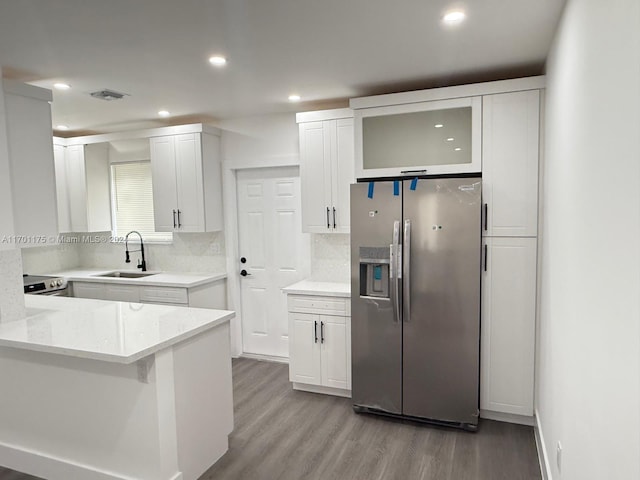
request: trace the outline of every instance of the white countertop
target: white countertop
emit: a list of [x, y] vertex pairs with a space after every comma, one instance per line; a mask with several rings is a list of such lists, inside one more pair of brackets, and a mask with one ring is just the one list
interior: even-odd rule
[[328, 296], [345, 297], [349, 298], [351, 295], [350, 291], [352, 286], [348, 283], [340, 282], [325, 282], [306, 279], [281, 289], [286, 293], [290, 294], [319, 295]]
[[0, 324], [0, 347], [10, 347], [89, 359], [128, 364], [190, 338], [226, 322], [235, 316], [235, 312], [231, 311], [119, 302], [39, 295], [25, 295], [27, 318]]
[[[141, 278], [105, 277], [96, 276], [115, 271], [118, 269], [76, 269], [65, 271], [46, 274], [48, 275], [64, 277], [69, 281], [77, 281], [101, 283], [112, 283], [151, 286], [160, 286], [190, 288], [221, 280], [227, 277], [226, 273], [211, 274], [205, 273], [189, 273], [167, 272], [160, 272]], [[140, 270], [130, 270], [137, 273], [141, 273]]]

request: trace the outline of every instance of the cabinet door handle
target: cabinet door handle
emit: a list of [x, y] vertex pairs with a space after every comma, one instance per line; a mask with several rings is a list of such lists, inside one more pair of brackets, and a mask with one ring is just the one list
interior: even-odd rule
[[487, 268], [488, 252], [487, 244], [485, 244], [484, 247], [484, 271], [487, 272]]
[[324, 323], [325, 322], [321, 321], [321, 343], [324, 343]]
[[181, 212], [178, 208], [177, 212], [178, 226], [178, 228], [181, 228], [181, 223], [180, 216]]
[[326, 211], [327, 225], [328, 230], [330, 227], [330, 221], [329, 219], [330, 211], [329, 207], [326, 207]]
[[484, 230], [487, 231], [488, 229], [488, 205], [486, 202], [484, 205]]
[[318, 339], [317, 332], [317, 321], [314, 321], [314, 343], [317, 343]]
[[336, 209], [337, 208], [333, 207], [333, 228], [335, 229], [337, 228], [336, 221]]
[[173, 212], [173, 228], [175, 229], [177, 225], [176, 222], [176, 211], [175, 209], [171, 212]]

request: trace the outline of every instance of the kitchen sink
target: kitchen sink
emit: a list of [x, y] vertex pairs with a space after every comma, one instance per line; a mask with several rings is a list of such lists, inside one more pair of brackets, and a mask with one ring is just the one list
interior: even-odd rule
[[93, 275], [99, 277], [122, 278], [141, 278], [157, 274], [153, 272], [142, 272], [120, 271], [109, 272], [109, 273]]

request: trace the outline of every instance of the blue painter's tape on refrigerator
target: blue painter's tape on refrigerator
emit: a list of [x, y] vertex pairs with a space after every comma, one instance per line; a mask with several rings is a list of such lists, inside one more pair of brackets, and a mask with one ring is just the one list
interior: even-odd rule
[[398, 180], [394, 180], [393, 192], [394, 196], [399, 196], [400, 192], [400, 181]]
[[375, 266], [374, 267], [374, 280], [381, 280], [382, 278], [382, 269], [381, 265], [377, 265]]
[[374, 182], [369, 182], [368, 189], [368, 193], [367, 195], [369, 199], [371, 199], [373, 198], [374, 190]]
[[418, 178], [416, 176], [415, 178], [411, 180], [410, 189], [410, 190], [415, 191], [417, 187]]

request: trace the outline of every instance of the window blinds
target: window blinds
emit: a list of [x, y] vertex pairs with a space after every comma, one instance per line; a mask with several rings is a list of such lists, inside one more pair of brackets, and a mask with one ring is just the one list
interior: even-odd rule
[[129, 231], [136, 230], [140, 232], [145, 241], [172, 241], [172, 232], [155, 232], [154, 220], [151, 166], [149, 161], [142, 162], [122, 163], [112, 164], [112, 199], [115, 222], [114, 236], [124, 237]]

